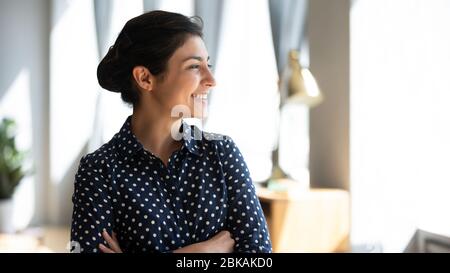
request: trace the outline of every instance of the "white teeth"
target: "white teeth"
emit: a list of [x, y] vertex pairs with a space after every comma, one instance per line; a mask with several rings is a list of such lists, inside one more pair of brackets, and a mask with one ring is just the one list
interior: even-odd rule
[[203, 94], [199, 95], [198, 94], [194, 94], [193, 97], [196, 98], [203, 99], [207, 99], [208, 95], [207, 94]]

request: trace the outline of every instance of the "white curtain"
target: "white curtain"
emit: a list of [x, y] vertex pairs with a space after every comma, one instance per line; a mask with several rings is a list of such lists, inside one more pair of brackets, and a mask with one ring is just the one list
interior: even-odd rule
[[352, 240], [354, 244], [379, 244], [384, 251], [392, 252], [402, 251], [417, 228], [448, 235], [450, 231], [450, 188], [448, 166], [450, 154], [450, 81], [448, 65], [450, 61], [450, 2], [446, 0], [427, 1], [423, 0], [381, 0], [377, 1], [359, 0], [354, 2], [351, 12], [351, 175], [352, 207]]
[[207, 131], [230, 135], [236, 142], [245, 158], [255, 183], [270, 178], [272, 166], [271, 156], [275, 144], [277, 133], [277, 121], [279, 100], [277, 86], [278, 77], [271, 32], [269, 10], [267, 1], [253, 0], [244, 1], [234, 0], [228, 0], [223, 3], [222, 26], [220, 33], [220, 44], [218, 50], [218, 56], [215, 74], [217, 85], [212, 92], [209, 117], [205, 126]]
[[194, 11], [194, 1], [192, 0], [185, 0], [181, 1], [177, 0], [158, 0], [158, 5], [156, 9], [164, 10], [166, 11], [180, 13], [187, 16], [192, 16]]
[[52, 5], [50, 43], [50, 172], [50, 194], [49, 207], [50, 221], [54, 223], [67, 222], [70, 218], [71, 205], [70, 198], [73, 187], [73, 174], [79, 159], [80, 154], [85, 150], [85, 146], [91, 134], [92, 126], [92, 118], [95, 112], [95, 100], [98, 94], [96, 74], [98, 59], [93, 1], [70, 1], [52, 0]]
[[[132, 112], [132, 108], [122, 102], [120, 94], [103, 90], [97, 84], [96, 89], [97, 97], [95, 117], [90, 137], [88, 151], [91, 152], [96, 150], [103, 144], [109, 141], [121, 127], [124, 121]], [[109, 47], [113, 45], [118, 35], [125, 24], [128, 20], [143, 13], [144, 9], [142, 0], [118, 0], [98, 1], [96, 2], [97, 28], [97, 35], [103, 38], [98, 40], [100, 50], [97, 63], [105, 56]]]

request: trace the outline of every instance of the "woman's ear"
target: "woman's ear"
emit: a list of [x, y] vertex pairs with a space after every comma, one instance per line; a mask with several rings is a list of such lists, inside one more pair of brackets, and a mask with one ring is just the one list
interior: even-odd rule
[[132, 74], [136, 84], [138, 88], [144, 91], [152, 91], [154, 87], [154, 77], [146, 67], [142, 66], [137, 66], [133, 68]]

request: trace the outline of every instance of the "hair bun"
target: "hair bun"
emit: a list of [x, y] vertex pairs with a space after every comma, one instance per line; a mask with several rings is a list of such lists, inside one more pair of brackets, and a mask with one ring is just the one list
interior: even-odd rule
[[128, 63], [124, 57], [119, 53], [117, 46], [111, 46], [108, 52], [99, 64], [97, 70], [97, 78], [99, 83], [101, 87], [107, 90], [114, 92], [121, 92], [129, 83], [129, 70]]

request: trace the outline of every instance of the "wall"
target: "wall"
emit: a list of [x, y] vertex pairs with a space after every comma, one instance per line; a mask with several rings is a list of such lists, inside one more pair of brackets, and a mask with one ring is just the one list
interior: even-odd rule
[[15, 208], [13, 221], [18, 229], [30, 224], [40, 224], [46, 221], [46, 186], [49, 180], [49, 148], [48, 112], [49, 68], [48, 56], [49, 40], [49, 1], [15, 0], [15, 1], [0, 1], [0, 86], [0, 115], [13, 117], [19, 125], [18, 146], [25, 149], [31, 149], [35, 173], [23, 181], [18, 188], [14, 197]]
[[310, 51], [310, 70], [316, 78], [325, 98], [324, 102], [311, 110], [310, 117], [310, 171], [312, 187], [328, 187], [349, 189], [349, 92], [350, 88], [349, 75], [349, 24], [350, 0], [337, 0], [333, 1], [323, 0], [310, 1], [309, 8], [308, 34]]

